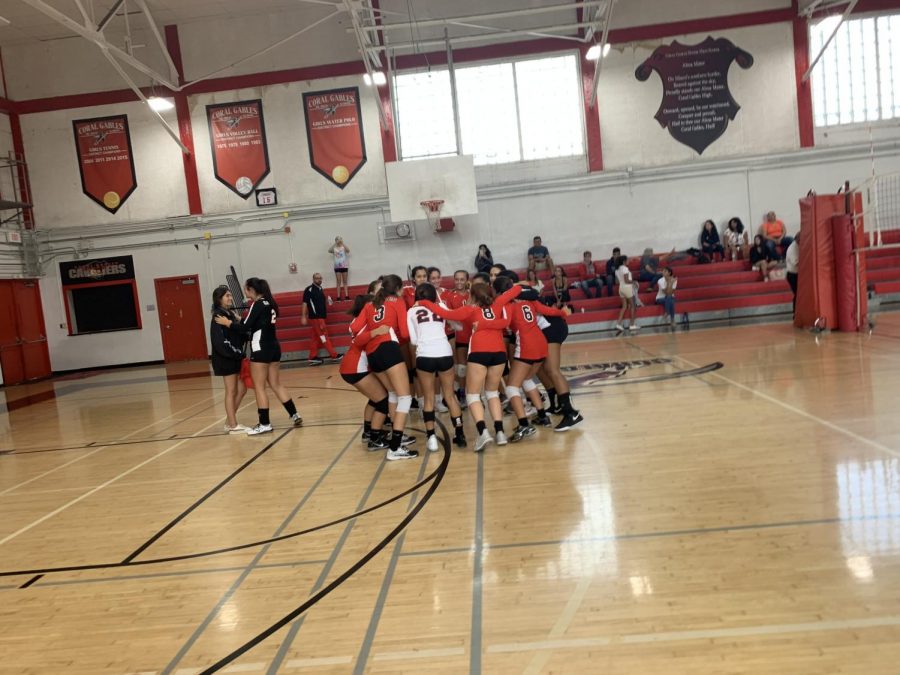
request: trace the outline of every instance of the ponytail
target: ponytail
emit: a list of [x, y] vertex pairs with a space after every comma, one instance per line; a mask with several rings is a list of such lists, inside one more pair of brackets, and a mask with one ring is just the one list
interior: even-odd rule
[[278, 306], [271, 292], [270, 286], [266, 280], [261, 278], [251, 277], [246, 280], [245, 285], [246, 287], [251, 289], [270, 304], [273, 308], [277, 317], [279, 311]]
[[396, 295], [400, 290], [402, 286], [402, 279], [397, 275], [390, 274], [383, 277], [381, 287], [372, 300], [372, 304], [377, 308], [383, 306], [387, 298]]

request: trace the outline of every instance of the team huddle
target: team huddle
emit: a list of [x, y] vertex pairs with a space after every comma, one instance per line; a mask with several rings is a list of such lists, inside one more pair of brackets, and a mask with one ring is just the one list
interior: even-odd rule
[[[554, 431], [567, 431], [584, 419], [572, 404], [568, 384], [560, 369], [560, 349], [568, 334], [566, 319], [571, 310], [541, 304], [538, 293], [512, 271], [498, 269], [495, 274], [455, 272], [453, 289], [440, 288], [441, 272], [435, 268], [416, 267], [411, 271], [412, 285], [405, 285], [398, 275], [386, 275], [371, 283], [366, 294], [355, 298], [351, 312], [351, 345], [339, 364], [342, 377], [369, 400], [365, 410], [363, 438], [370, 451], [385, 450], [387, 461], [415, 458], [415, 439], [404, 432], [411, 409], [419, 407], [426, 431], [426, 449], [437, 452], [436, 412], [448, 412], [453, 426], [453, 441], [459, 448], [468, 446], [463, 427], [463, 408], [467, 408], [477, 430], [473, 448], [478, 453], [491, 443], [502, 445], [535, 436], [537, 426], [552, 427], [551, 414], [562, 416]], [[253, 434], [271, 432], [265, 387], [268, 382], [296, 426], [303, 424], [277, 374], [280, 351], [275, 334], [276, 304], [264, 280], [249, 279], [246, 292], [253, 303], [244, 322], [228, 313], [230, 297], [214, 296], [213, 343], [213, 370], [226, 379], [227, 431]], [[242, 336], [250, 341], [250, 372], [259, 410], [259, 423], [250, 430], [239, 426], [233, 415], [245, 389], [226, 353], [237, 354]], [[502, 395], [517, 422], [509, 437], [504, 431]], [[488, 429], [485, 407], [493, 423], [493, 434]], [[539, 392], [538, 381], [544, 385], [548, 401]], [[264, 313], [269, 321], [253, 320]], [[253, 311], [259, 303], [265, 309]]]

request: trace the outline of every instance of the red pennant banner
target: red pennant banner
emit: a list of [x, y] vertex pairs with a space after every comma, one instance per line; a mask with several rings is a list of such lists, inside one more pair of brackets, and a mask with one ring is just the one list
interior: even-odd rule
[[343, 189], [363, 166], [367, 160], [361, 117], [361, 110], [358, 87], [326, 91], [303, 93], [303, 100], [311, 166], [339, 188]]
[[215, 175], [217, 179], [241, 197], [246, 200], [268, 174], [270, 169], [261, 99], [226, 104], [207, 105], [207, 114]]
[[127, 116], [123, 115], [73, 121], [73, 125], [83, 192], [95, 202], [114, 215], [137, 187], [133, 155]]

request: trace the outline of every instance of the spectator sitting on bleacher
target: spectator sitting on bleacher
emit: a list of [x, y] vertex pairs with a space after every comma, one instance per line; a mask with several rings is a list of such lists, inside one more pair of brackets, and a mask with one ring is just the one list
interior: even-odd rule
[[528, 268], [538, 270], [553, 269], [553, 262], [548, 248], [542, 245], [542, 240], [540, 236], [533, 237], [533, 245], [529, 248], [527, 253], [528, 259]]
[[600, 298], [601, 296], [604, 277], [601, 273], [600, 265], [592, 260], [592, 253], [589, 251], [584, 251], [583, 255], [581, 281], [576, 283], [587, 299], [591, 298], [590, 289], [596, 288], [596, 298]]
[[[783, 260], [787, 248], [793, 240], [787, 233], [786, 228], [783, 222], [777, 218], [774, 211], [771, 211], [766, 214], [766, 220], [760, 227], [759, 234], [763, 236], [766, 245], [775, 260]], [[777, 247], [781, 247], [780, 254]]]
[[662, 276], [657, 283], [658, 288], [656, 298], [656, 304], [663, 305], [665, 313], [669, 318], [670, 327], [675, 328], [675, 290], [677, 287], [677, 280], [671, 267], [664, 267]]
[[646, 248], [643, 253], [640, 263], [640, 272], [637, 280], [644, 282], [648, 282], [648, 291], [654, 290], [657, 282], [662, 276], [658, 271], [660, 262], [658, 257], [654, 256], [652, 248]]
[[552, 280], [552, 286], [555, 302], [555, 306], [560, 309], [569, 304], [571, 300], [570, 299], [568, 279], [565, 270], [560, 266], [556, 266], [554, 272], [554, 276]]
[[475, 267], [477, 272], [482, 273], [488, 273], [493, 264], [493, 258], [490, 249], [484, 244], [480, 244], [475, 260]]
[[734, 217], [729, 220], [727, 228], [724, 234], [725, 244], [729, 256], [732, 260], [736, 260], [740, 258], [745, 258], [749, 249], [749, 237], [740, 218]]
[[612, 251], [612, 255], [606, 263], [605, 276], [605, 285], [606, 283], [608, 297], [613, 297], [614, 287], [616, 283], [616, 271], [618, 266], [617, 261], [621, 254], [619, 247], [615, 247]]
[[709, 260], [714, 261], [717, 254], [724, 260], [724, 248], [721, 243], [720, 238], [715, 223], [711, 220], [706, 220], [703, 225], [700, 237], [701, 249], [703, 255], [707, 256]]
[[540, 294], [542, 293], [544, 286], [543, 282], [538, 278], [537, 274], [534, 269], [529, 269], [526, 273], [526, 280], [537, 293]]
[[760, 271], [763, 281], [769, 282], [768, 271], [770, 264], [778, 260], [767, 245], [766, 239], [759, 233], [755, 238], [753, 247], [750, 250], [750, 261], [753, 269]]

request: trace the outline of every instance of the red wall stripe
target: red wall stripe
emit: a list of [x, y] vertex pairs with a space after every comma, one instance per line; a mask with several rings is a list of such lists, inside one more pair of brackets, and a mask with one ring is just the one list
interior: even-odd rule
[[[190, 152], [182, 154], [189, 211], [190, 215], [199, 215], [203, 213], [195, 156], [190, 109], [187, 96], [184, 92], [177, 92], [174, 96], [179, 133], [181, 141]], [[168, 25], [164, 28], [167, 47], [177, 71], [180, 87], [184, 82], [183, 64], [177, 25]]]
[[580, 49], [581, 63], [581, 72], [583, 92], [588, 164], [589, 172], [598, 172], [603, 170], [602, 144], [599, 114], [598, 115], [599, 99], [593, 110], [590, 106], [590, 101], [597, 62], [588, 60], [584, 58], [589, 46], [585, 45]]
[[808, 29], [807, 20], [796, 13], [798, 0], [792, 0], [792, 9], [794, 17], [792, 21], [797, 99], [798, 121], [799, 138], [801, 147], [805, 148], [815, 146], [811, 87], [811, 79], [804, 83], [802, 78], [810, 64]]

